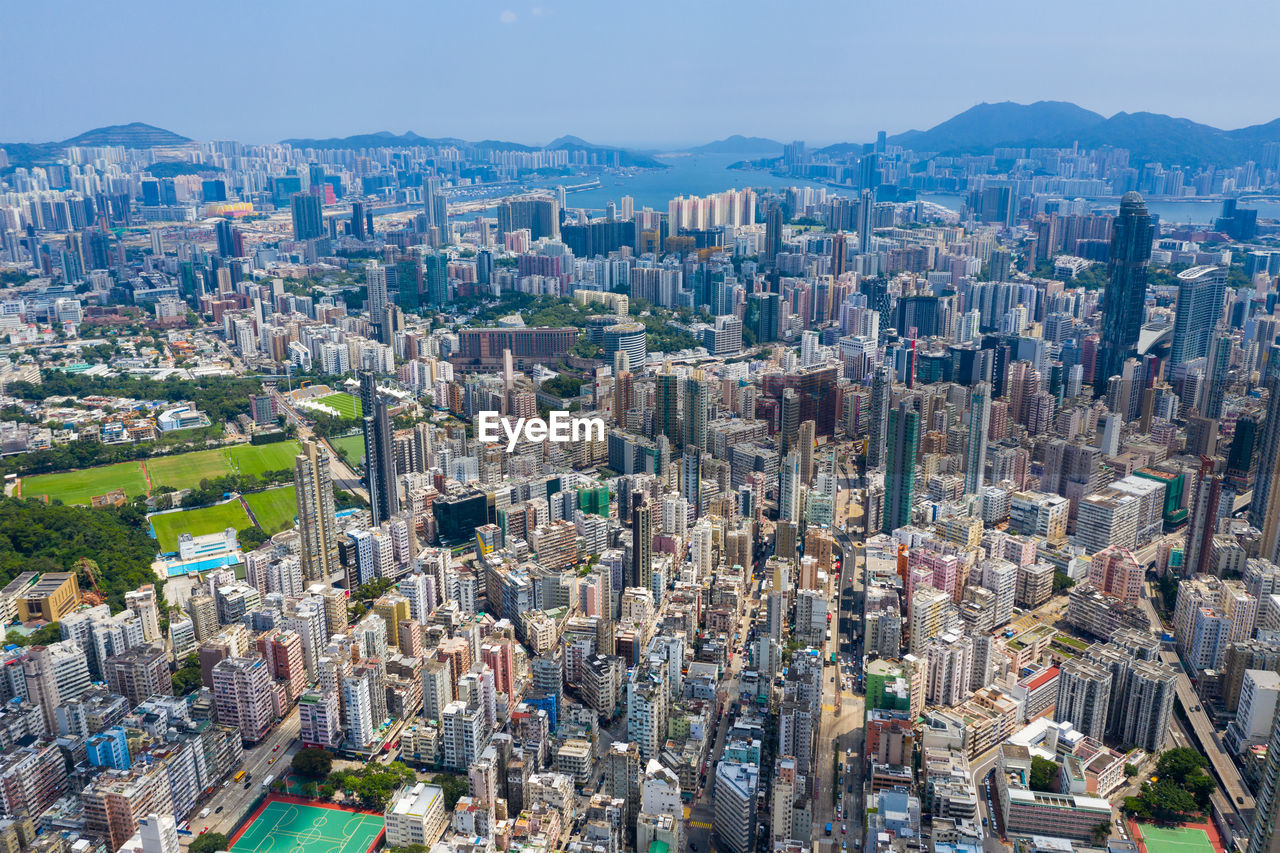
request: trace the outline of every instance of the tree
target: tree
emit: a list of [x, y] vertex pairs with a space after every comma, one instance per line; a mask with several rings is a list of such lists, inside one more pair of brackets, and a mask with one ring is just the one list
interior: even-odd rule
[[291, 764], [293, 770], [301, 775], [318, 779], [328, 776], [332, 768], [333, 756], [329, 751], [319, 748], [302, 748], [293, 756]]
[[173, 689], [175, 694], [180, 696], [189, 694], [200, 688], [202, 683], [202, 675], [198, 656], [195, 652], [186, 657], [182, 665], [172, 676]]
[[1092, 832], [1092, 839], [1097, 845], [1102, 846], [1107, 840], [1110, 834], [1112, 826], [1112, 822], [1108, 819], [1095, 827]]
[[189, 853], [216, 853], [220, 851], [229, 849], [228, 838], [220, 833], [204, 833], [197, 836], [188, 846]]
[[446, 811], [452, 811], [458, 800], [467, 794], [469, 789], [468, 781], [464, 778], [443, 774], [439, 774], [433, 779], [433, 783], [441, 787], [445, 798]]
[[27, 646], [48, 645], [62, 640], [59, 623], [55, 622], [44, 625], [28, 634], [24, 634], [16, 630], [11, 630], [5, 634], [5, 642], [12, 645]]
[[1075, 581], [1070, 576], [1063, 572], [1055, 570], [1053, 578], [1053, 590], [1054, 594], [1059, 594], [1068, 590], [1075, 586]]
[[1125, 775], [1130, 777], [1137, 774], [1139, 768], [1135, 765], [1131, 763], [1126, 763], [1123, 768]]
[[1056, 762], [1033, 755], [1032, 762], [1030, 784], [1031, 789], [1037, 791], [1050, 792], [1054, 791], [1054, 781], [1059, 769]]

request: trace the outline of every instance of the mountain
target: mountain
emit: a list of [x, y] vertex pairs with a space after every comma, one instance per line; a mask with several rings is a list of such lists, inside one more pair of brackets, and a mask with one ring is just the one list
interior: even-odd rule
[[1025, 145], [1032, 140], [1049, 140], [1071, 135], [1105, 122], [1104, 116], [1067, 102], [1053, 101], [1039, 101], [1026, 105], [1009, 102], [979, 104], [925, 131], [912, 130], [889, 137], [887, 142], [920, 152], [935, 151], [942, 153], [989, 153], [994, 147], [1010, 145]]
[[546, 145], [546, 149], [575, 148], [595, 148], [602, 147], [594, 145], [579, 137], [572, 135], [564, 135], [554, 140]]
[[145, 148], [185, 144], [194, 141], [189, 138], [165, 129], [139, 122], [133, 122], [128, 124], [107, 126], [94, 129], [63, 141], [61, 145], [66, 147], [77, 146], [95, 147], [100, 146], [122, 146], [128, 148]]
[[1204, 164], [1237, 165], [1251, 158], [1253, 150], [1265, 142], [1280, 140], [1280, 123], [1273, 122], [1258, 129], [1245, 128], [1253, 133], [1236, 136], [1242, 131], [1226, 131], [1186, 119], [1148, 112], [1127, 113], [1121, 112], [1098, 124], [1080, 129], [1075, 133], [1058, 133], [1052, 140], [1054, 144], [1067, 145], [1077, 142], [1088, 149], [1106, 146], [1129, 149], [1136, 164], [1151, 161], [1188, 166]]
[[745, 155], [752, 157], [767, 157], [780, 156], [784, 147], [782, 143], [775, 140], [761, 137], [746, 137], [737, 133], [726, 138], [687, 149], [688, 153], [701, 154], [722, 154]]

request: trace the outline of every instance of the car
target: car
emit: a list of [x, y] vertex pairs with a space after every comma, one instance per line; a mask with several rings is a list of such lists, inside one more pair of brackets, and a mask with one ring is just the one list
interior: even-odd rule
[[222, 812], [224, 807], [223, 806], [219, 806], [215, 809], [215, 813], [220, 813]]
[[276, 759], [274, 757], [269, 759], [268, 760], [268, 765], [269, 765], [273, 764]]
[[247, 790], [250, 787], [251, 783], [249, 782], [245, 782], [243, 786], [243, 788]]
[[278, 744], [273, 747], [273, 753], [278, 751], [280, 747], [279, 746]]
[[210, 827], [206, 826], [201, 830], [201, 835], [206, 834], [204, 833], [208, 832], [209, 828]]

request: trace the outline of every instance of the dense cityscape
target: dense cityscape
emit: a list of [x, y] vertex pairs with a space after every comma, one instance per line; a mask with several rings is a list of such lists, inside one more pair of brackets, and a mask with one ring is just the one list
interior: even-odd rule
[[143, 123], [102, 127], [59, 143], [0, 143], [0, 616], [0, 852], [5, 853], [625, 853], [858, 853], [1280, 852], [1280, 128], [1268, 125], [1169, 140], [1064, 103], [982, 104], [932, 129], [826, 146], [738, 137], [676, 152], [612, 147], [565, 136], [545, 145], [384, 134], [259, 144], [195, 140]]

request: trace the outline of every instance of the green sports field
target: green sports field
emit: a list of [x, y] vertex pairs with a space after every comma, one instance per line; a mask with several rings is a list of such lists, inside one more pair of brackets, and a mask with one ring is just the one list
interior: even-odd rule
[[236, 445], [67, 472], [22, 477], [22, 493], [23, 497], [58, 499], [67, 504], [89, 504], [91, 498], [122, 487], [130, 498], [148, 493], [144, 465], [152, 489], [163, 486], [181, 489], [197, 487], [201, 481], [236, 473], [258, 476], [265, 472], [292, 469], [299, 447], [295, 440], [263, 445]]
[[273, 535], [293, 525], [293, 521], [296, 514], [296, 487], [293, 485], [245, 495], [244, 500], [249, 506], [261, 529], [269, 535]]
[[1206, 832], [1202, 829], [1191, 827], [1159, 827], [1148, 824], [1138, 824], [1147, 853], [1214, 853], [1215, 849]]
[[377, 841], [385, 826], [384, 817], [279, 801], [270, 801], [231, 845], [231, 853], [367, 853]]
[[345, 449], [348, 455], [347, 460], [350, 466], [354, 467], [359, 465], [364, 454], [364, 438], [362, 434], [355, 434], [328, 439], [335, 452], [340, 449]]
[[222, 531], [229, 527], [238, 531], [252, 526], [252, 521], [238, 499], [217, 505], [152, 516], [150, 520], [161, 550], [166, 553], [177, 551], [179, 534], [191, 533], [194, 537]]
[[95, 468], [22, 477], [22, 496], [28, 498], [59, 500], [66, 504], [89, 504], [92, 497], [105, 494], [116, 489], [123, 489], [129, 498], [148, 493], [141, 465], [136, 461], [132, 461]]
[[344, 419], [353, 419], [362, 417], [362, 405], [359, 399], [344, 392], [337, 392], [316, 399], [316, 402], [335, 408]]

